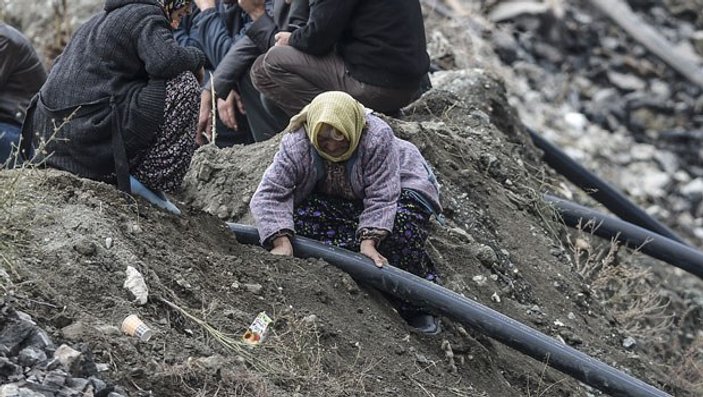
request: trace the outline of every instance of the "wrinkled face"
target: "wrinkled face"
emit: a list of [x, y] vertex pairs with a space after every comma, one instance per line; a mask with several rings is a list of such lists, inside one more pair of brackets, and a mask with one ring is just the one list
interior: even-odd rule
[[190, 8], [189, 6], [184, 6], [186, 7], [181, 7], [180, 9], [172, 11], [170, 14], [171, 25], [175, 30], [179, 25], [181, 20], [185, 15], [189, 14]]
[[333, 127], [327, 124], [324, 124], [321, 129], [317, 137], [319, 148], [329, 155], [335, 157], [341, 156], [342, 154], [346, 153], [350, 146], [350, 143], [343, 134]]

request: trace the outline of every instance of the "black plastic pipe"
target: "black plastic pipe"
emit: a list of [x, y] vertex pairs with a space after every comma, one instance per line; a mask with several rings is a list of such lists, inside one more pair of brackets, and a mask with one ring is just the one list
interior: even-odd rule
[[[670, 395], [618, 370], [519, 322], [478, 303], [414, 275], [391, 266], [377, 268], [370, 259], [358, 253], [323, 244], [317, 241], [297, 236], [292, 241], [295, 255], [304, 258], [321, 258], [343, 270], [359, 282], [376, 288], [413, 303], [435, 314], [443, 315], [468, 326], [498, 341], [585, 383], [615, 397], [637, 397], [668, 396]], [[229, 227], [236, 235], [239, 242], [249, 244], [259, 244], [259, 236], [255, 227], [229, 223]]]
[[655, 219], [629, 200], [623, 193], [585, 168], [569, 157], [566, 153], [531, 129], [527, 128], [534, 144], [544, 152], [543, 160], [551, 167], [570, 181], [586, 192], [620, 218], [683, 244], [687, 243], [666, 226]]
[[[632, 248], [638, 248], [644, 253], [650, 256], [661, 260], [682, 269], [703, 279], [703, 253], [686, 245], [615, 217], [607, 215], [561, 198], [545, 194], [544, 199], [558, 211], [566, 225], [572, 227], [578, 227], [587, 232], [606, 238], [614, 238], [627, 244]], [[595, 222], [581, 222], [591, 220]]]

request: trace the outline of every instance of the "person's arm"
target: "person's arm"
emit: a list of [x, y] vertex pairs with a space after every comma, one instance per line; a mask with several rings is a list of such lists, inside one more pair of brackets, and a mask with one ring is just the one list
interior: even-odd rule
[[297, 133], [291, 133], [285, 135], [271, 165], [267, 168], [259, 185], [250, 202], [250, 209], [258, 229], [261, 243], [265, 244], [272, 243], [271, 238], [281, 231], [294, 231], [293, 213], [295, 188], [300, 184], [305, 173], [304, 152], [310, 148], [306, 141], [296, 137]]
[[310, 5], [310, 12], [307, 24], [299, 29], [294, 30], [287, 41], [289, 45], [303, 52], [313, 55], [323, 55], [329, 53], [340, 38], [342, 33], [351, 19], [358, 0], [318, 0]]
[[256, 59], [262, 53], [249, 37], [244, 37], [232, 46], [215, 70], [211, 84], [214, 84], [215, 93], [218, 98], [226, 98], [229, 92], [234, 89]]
[[205, 62], [205, 57], [199, 49], [192, 47], [181, 47], [175, 40], [168, 21], [163, 15], [154, 13], [145, 16], [143, 21], [135, 32], [138, 55], [144, 61], [146, 70], [149, 75], [158, 78], [170, 79], [185, 71], [192, 71], [196, 75]]
[[12, 44], [6, 37], [0, 35], [0, 91], [5, 87], [10, 76], [14, 70], [16, 59], [14, 46]]
[[213, 7], [201, 11], [193, 18], [192, 27], [193, 34], [195, 38], [199, 43], [209, 62], [216, 68], [232, 46], [233, 42], [231, 33], [227, 27], [220, 11], [217, 8]]
[[254, 21], [247, 31], [246, 34], [251, 41], [256, 44], [256, 45], [262, 53], [267, 51], [267, 50], [275, 45], [275, 34], [280, 30], [272, 18], [266, 14]]
[[392, 231], [396, 213], [397, 204], [401, 191], [399, 157], [394, 144], [394, 136], [390, 126], [380, 120], [369, 124], [366, 138], [371, 140], [364, 145], [366, 150], [357, 161], [363, 161], [363, 169], [364, 197], [363, 201], [364, 207], [359, 219], [359, 226], [356, 234], [361, 234], [364, 229], [374, 229], [383, 230], [389, 233]]

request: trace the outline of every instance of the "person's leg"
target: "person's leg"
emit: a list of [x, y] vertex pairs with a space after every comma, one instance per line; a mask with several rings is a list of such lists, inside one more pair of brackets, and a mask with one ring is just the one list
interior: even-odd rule
[[363, 209], [363, 204], [360, 200], [352, 201], [320, 194], [312, 194], [302, 203], [294, 208], [294, 222], [295, 230], [298, 235], [317, 240], [328, 245], [332, 245], [354, 251], [359, 251], [359, 244], [355, 236], [359, 217]]
[[289, 117], [297, 113], [315, 97], [322, 92], [333, 90], [348, 91], [346, 84], [344, 63], [338, 55], [332, 54], [320, 57], [309, 55], [289, 46], [272, 47], [266, 54], [258, 57], [251, 69], [251, 77], [254, 85], [260, 92], [279, 106]]
[[130, 170], [132, 175], [149, 188], [158, 191], [173, 192], [179, 188], [187, 170], [196, 147], [194, 136], [197, 123], [200, 98], [200, 89], [197, 81], [192, 73], [186, 72], [166, 82], [166, 95], [164, 120], [157, 133], [156, 141], [147, 151], [137, 164]]
[[262, 94], [254, 87], [249, 71], [242, 78], [239, 83], [239, 90], [246, 112], [248, 122], [254, 141], [258, 142], [266, 140], [283, 130], [287, 124], [289, 118], [279, 109], [275, 109], [275, 112], [265, 106], [262, 102]]
[[21, 127], [14, 124], [0, 122], [0, 166], [4, 164], [13, 154], [13, 147], [17, 148], [19, 145]]
[[[381, 254], [388, 259], [390, 264], [433, 282], [438, 283], [438, 275], [435, 267], [426, 251], [425, 244], [429, 234], [430, 219], [431, 215], [409, 192], [404, 190], [400, 197], [392, 233], [380, 243], [378, 249]], [[421, 309], [388, 294], [383, 294], [409, 324], [421, 332], [429, 334], [435, 334], [439, 332], [440, 328], [438, 319]]]

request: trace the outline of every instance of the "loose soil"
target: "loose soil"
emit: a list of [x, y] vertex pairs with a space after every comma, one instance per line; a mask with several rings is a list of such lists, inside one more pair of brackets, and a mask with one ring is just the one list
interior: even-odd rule
[[[600, 393], [447, 318], [443, 319], [444, 332], [434, 337], [415, 334], [383, 300], [325, 261], [274, 257], [259, 247], [239, 244], [223, 221], [249, 222], [248, 202], [281, 137], [267, 142], [221, 150], [209, 145], [198, 151], [177, 202], [185, 214], [178, 217], [121, 193], [113, 187], [52, 170], [29, 169], [0, 172], [2, 187], [2, 248], [5, 301], [28, 314], [59, 343], [88, 345], [97, 362], [110, 365], [102, 377], [125, 388], [133, 396], [358, 396], [586, 396]], [[539, 161], [539, 156], [507, 104], [501, 83], [483, 70], [467, 70], [454, 73], [407, 110], [401, 119], [387, 119], [399, 136], [415, 143], [435, 168], [440, 182], [448, 223], [434, 226], [427, 248], [440, 268], [444, 285], [676, 395], [693, 396], [692, 391], [676, 387], [642, 349], [626, 350], [621, 343], [627, 335], [575, 267], [566, 237], [566, 231], [540, 199], [540, 192], [559, 183]], [[266, 311], [274, 321], [269, 339], [256, 348], [222, 343], [240, 337], [260, 311]], [[149, 288], [149, 302], [139, 307], [123, 286], [127, 265], [141, 271]], [[128, 314], [138, 314], [156, 333], [146, 344], [120, 333], [117, 327]], [[631, 257], [624, 249], [617, 257]]]

